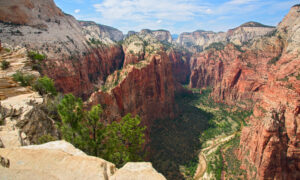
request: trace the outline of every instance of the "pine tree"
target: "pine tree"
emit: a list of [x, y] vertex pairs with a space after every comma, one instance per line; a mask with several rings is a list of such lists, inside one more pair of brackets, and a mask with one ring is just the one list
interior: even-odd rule
[[82, 100], [79, 98], [74, 97], [72, 94], [66, 94], [59, 105], [58, 106], [58, 112], [62, 120], [60, 130], [61, 128], [62, 135], [65, 140], [71, 143], [75, 146], [80, 148], [82, 147], [84, 143], [83, 143], [81, 134], [79, 126], [80, 122], [82, 121], [84, 116], [83, 105]]
[[83, 138], [86, 143], [86, 145], [85, 149], [87, 149], [88, 153], [95, 156], [99, 156], [101, 155], [101, 151], [103, 151], [103, 147], [102, 140], [103, 142], [105, 128], [103, 124], [101, 123], [100, 119], [103, 112], [103, 110], [100, 104], [93, 106], [90, 111], [87, 112], [86, 119], [81, 123], [82, 133]]
[[107, 126], [106, 131], [107, 140], [105, 143], [105, 157], [110, 161], [114, 163], [118, 166], [120, 166], [130, 161], [141, 161], [143, 158], [143, 146], [145, 142], [145, 137], [144, 132], [146, 128], [140, 126], [141, 121], [139, 116], [133, 117], [130, 113], [125, 116], [122, 119], [119, 123], [113, 122]]

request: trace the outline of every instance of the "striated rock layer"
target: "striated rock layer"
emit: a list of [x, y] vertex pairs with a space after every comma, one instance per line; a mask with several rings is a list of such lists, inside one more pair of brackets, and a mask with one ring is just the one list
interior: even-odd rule
[[237, 45], [241, 45], [246, 42], [255, 38], [258, 38], [267, 34], [270, 33], [275, 30], [275, 27], [269, 26], [264, 25], [256, 22], [247, 22], [249, 23], [245, 23], [240, 26], [233, 29], [231, 29], [226, 32], [220, 32], [216, 33], [211, 31], [198, 30], [191, 33], [183, 32], [185, 33], [180, 34], [177, 40], [176, 39], [176, 43], [193, 51], [194, 53], [194, 51], [198, 52], [203, 50], [211, 44], [214, 43], [218, 43], [220, 42], [227, 43], [231, 42]]
[[13, 47], [20, 46], [25, 47], [30, 50], [33, 50], [46, 55], [47, 59], [43, 61], [42, 72], [54, 79], [57, 87], [62, 91], [66, 93], [70, 93], [87, 98], [98, 85], [102, 83], [110, 73], [122, 66], [123, 62], [123, 52], [121, 47], [112, 41], [122, 39], [120, 32], [115, 29], [101, 26], [94, 27], [93, 23], [80, 23], [73, 17], [64, 13], [54, 4], [53, 0], [44, 1], [40, 0], [34, 1], [30, 0], [14, 1], [0, 1], [0, 30], [1, 28], [0, 38], [3, 44], [8, 44]]
[[189, 86], [199, 88], [214, 87], [211, 96], [217, 101], [240, 106], [244, 108], [254, 108], [253, 113], [249, 120], [248, 125], [243, 128], [241, 135], [241, 148], [238, 155], [242, 162], [242, 168], [247, 170], [248, 178], [265, 179], [300, 179], [300, 153], [299, 149], [300, 131], [299, 127], [300, 123], [300, 46], [299, 42], [300, 32], [300, 6], [294, 6], [289, 13], [278, 26], [275, 32], [271, 35], [252, 41], [247, 45], [240, 48], [232, 44], [227, 45], [223, 50], [208, 50], [193, 56], [190, 61], [191, 74]]
[[92, 104], [103, 104], [105, 107], [105, 114], [111, 118], [118, 120], [127, 113], [131, 113], [134, 115], [139, 115], [142, 119], [142, 124], [148, 126], [148, 134], [154, 120], [165, 118], [174, 118], [174, 102], [175, 82], [172, 75], [172, 68], [171, 63], [166, 53], [162, 52], [161, 53], [149, 56], [148, 62], [140, 62], [146, 64], [136, 65], [129, 65], [120, 72], [117, 72], [107, 79], [112, 86], [107, 85], [109, 89], [105, 90], [101, 90], [92, 94], [89, 100]]

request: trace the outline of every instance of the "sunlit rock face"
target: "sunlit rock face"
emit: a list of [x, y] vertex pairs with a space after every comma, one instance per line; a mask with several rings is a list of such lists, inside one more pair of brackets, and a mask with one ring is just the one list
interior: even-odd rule
[[[66, 93], [70, 93], [87, 98], [99, 84], [103, 83], [107, 76], [117, 69], [121, 68], [123, 61], [123, 56], [122, 48], [114, 42], [123, 38], [123, 35], [116, 29], [104, 26], [97, 25], [97, 28], [92, 28], [94, 23], [86, 24], [83, 22], [79, 23], [76, 19], [69, 15], [65, 14], [56, 6], [52, 0], [44, 1], [39, 0], [35, 1], [25, 0], [20, 1], [0, 1], [0, 27], [2, 31], [0, 35], [1, 42], [9, 45], [13, 47], [20, 46], [26, 47], [27, 49], [37, 51], [46, 55], [48, 57], [43, 64], [42, 69], [43, 73], [54, 79], [58, 89]], [[96, 35], [98, 36], [89, 36], [88, 34]]]
[[216, 33], [211, 31], [198, 30], [191, 33], [186, 32], [179, 35], [178, 40], [177, 38], [176, 43], [189, 49], [192, 51], [201, 51], [203, 50], [211, 44], [214, 43], [220, 42], [227, 43], [231, 42], [237, 45], [242, 45], [248, 41], [265, 35], [275, 30], [275, 27], [269, 26], [264, 25], [256, 22], [247, 22], [249, 23], [245, 23], [238, 27], [230, 30], [226, 32], [220, 32]]
[[299, 128], [300, 118], [300, 82], [299, 33], [300, 19], [299, 6], [294, 6], [272, 34], [264, 37], [252, 40], [246, 45], [239, 47], [233, 44], [226, 45], [223, 50], [210, 49], [192, 56], [190, 62], [191, 75], [190, 78], [190, 87], [197, 88], [203, 88], [212, 87], [213, 90], [211, 95], [216, 101], [251, 109], [254, 108], [253, 113], [249, 121], [249, 125], [244, 127], [241, 134], [241, 147], [238, 153], [239, 157], [242, 161], [242, 168], [247, 170], [249, 178], [266, 179], [299, 179], [300, 175], [299, 158], [299, 144], [300, 132]]

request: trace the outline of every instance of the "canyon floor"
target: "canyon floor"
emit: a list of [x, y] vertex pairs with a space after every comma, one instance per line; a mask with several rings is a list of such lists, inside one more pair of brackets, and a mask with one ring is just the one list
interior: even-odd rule
[[[239, 133], [247, 118], [252, 113], [250, 112], [222, 104], [213, 103], [215, 102], [209, 97], [210, 89], [200, 91], [195, 89], [193, 93], [185, 93], [177, 94], [176, 98], [176, 102], [179, 108], [179, 117], [173, 120], [169, 119], [163, 120], [158, 124], [154, 125], [154, 129], [151, 133], [152, 140], [150, 146], [153, 147], [150, 156], [154, 167], [165, 175], [167, 179], [219, 179], [220, 175], [225, 176], [224, 170], [226, 173], [226, 177], [236, 177], [236, 174], [243, 176], [246, 173], [239, 170], [239, 162], [235, 154], [239, 140]], [[227, 167], [228, 161], [236, 162]]]

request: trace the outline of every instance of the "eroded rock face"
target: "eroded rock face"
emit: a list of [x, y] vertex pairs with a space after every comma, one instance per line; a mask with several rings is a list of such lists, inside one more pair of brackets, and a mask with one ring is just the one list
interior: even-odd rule
[[299, 145], [300, 131], [299, 127], [300, 119], [300, 91], [299, 87], [300, 81], [300, 72], [299, 43], [298, 39], [300, 19], [299, 6], [294, 6], [270, 37], [265, 37], [252, 41], [246, 46], [239, 48], [231, 44], [227, 45], [223, 50], [208, 50], [193, 56], [190, 61], [191, 73], [190, 86], [199, 88], [208, 87], [213, 87], [212, 97], [217, 101], [246, 108], [250, 108], [254, 107], [254, 111], [249, 121], [249, 125], [244, 127], [241, 134], [241, 148], [238, 153], [239, 157], [242, 161], [242, 168], [247, 170], [248, 178], [265, 179], [300, 179], [299, 156]]
[[166, 42], [171, 43], [172, 41], [172, 37], [170, 32], [166, 30], [156, 30], [142, 29], [144, 30], [140, 30], [142, 31], [138, 33], [141, 35], [145, 35], [150, 34], [156, 38], [158, 40], [162, 42]]
[[[248, 107], [252, 107], [255, 102], [259, 99], [259, 94], [268, 80], [267, 75], [268, 69], [271, 68], [267, 63], [272, 59], [278, 57], [281, 53], [281, 42], [276, 38], [264, 42], [262, 46], [264, 48], [257, 50], [250, 50], [252, 48], [238, 49], [232, 44], [227, 45], [224, 50], [216, 51], [214, 48], [195, 55], [191, 58], [190, 63], [191, 72], [190, 81], [190, 87], [195, 88], [204, 88], [213, 87], [213, 91], [212, 94], [214, 99], [219, 102], [225, 102], [232, 105], [239, 105], [245, 108]], [[267, 44], [271, 42], [279, 43], [275, 46]]]
[[174, 78], [176, 81], [182, 84], [187, 84], [189, 81], [190, 73], [191, 73], [189, 64], [190, 64], [191, 53], [181, 50], [172, 49], [169, 51], [167, 51], [169, 58], [172, 64], [172, 70]]
[[275, 30], [275, 27], [268, 26], [260, 24], [261, 23], [252, 22], [248, 22], [236, 28], [232, 29], [225, 33], [226, 32], [220, 32], [216, 33], [211, 31], [205, 31], [201, 30], [195, 31], [191, 33], [187, 33], [187, 32], [180, 34], [176, 42], [180, 45], [181, 45], [195, 52], [204, 50], [207, 47], [211, 44], [215, 42], [222, 42], [227, 43], [231, 42], [237, 45], [242, 45], [243, 43], [255, 38], [263, 36]]
[[67, 179], [74, 180], [72, 179], [107, 180], [111, 179], [114, 180], [128, 179], [165, 180], [164, 176], [159, 173], [152, 167], [151, 163], [143, 162], [135, 163], [129, 162], [119, 170], [111, 163], [100, 158], [86, 155], [85, 153], [76, 148], [71, 144], [65, 141], [55, 141], [39, 145], [35, 145], [18, 148], [1, 148], [0, 151], [0, 179], [44, 179], [63, 180]]
[[94, 23], [96, 22], [88, 21], [79, 21], [80, 25], [83, 26], [83, 31], [85, 31], [84, 34], [89, 34], [89, 38], [88, 36], [87, 39], [94, 38], [96, 39], [99, 38], [103, 40], [105, 40], [107, 37], [108, 40], [112, 40], [117, 42], [123, 40], [124, 36], [122, 32], [119, 30], [109, 26], [98, 24]]
[[[57, 87], [62, 91], [66, 93], [70, 93], [87, 98], [95, 88], [99, 84], [111, 73], [122, 66], [123, 62], [123, 55], [122, 48], [112, 41], [122, 38], [117, 30], [112, 30], [107, 27], [99, 26], [86, 30], [87, 26], [82, 26], [76, 19], [69, 15], [65, 14], [58, 8], [57, 8], [52, 0], [43, 1], [39, 0], [37, 1], [25, 0], [23, 1], [1, 1], [0, 30], [1, 28], [0, 38], [2, 42], [13, 47], [20, 46], [25, 47], [30, 50], [34, 50], [47, 56], [46, 60], [44, 60], [43, 73], [54, 79]], [[93, 36], [88, 36], [87, 33], [97, 36], [98, 39], [92, 40]], [[13, 11], [18, 13], [12, 15]], [[11, 8], [17, 8], [12, 11]], [[99, 39], [103, 41], [96, 41]]]
[[166, 53], [162, 52], [159, 54], [152, 55], [147, 62], [141, 62], [146, 64], [136, 65], [129, 65], [120, 72], [116, 72], [114, 75], [114, 80], [111, 81], [112, 87], [108, 85], [109, 89], [105, 91], [101, 90], [92, 94], [89, 100], [90, 104], [101, 104], [105, 106], [105, 111], [106, 115], [113, 119], [117, 120], [128, 113], [132, 113], [134, 115], [138, 114], [142, 120], [142, 124], [150, 128], [153, 123], [151, 122], [157, 119], [170, 118], [174, 117], [174, 102], [175, 82], [172, 75], [172, 68], [171, 63]]
[[163, 175], [159, 173], [152, 167], [151, 163], [147, 163], [143, 162], [139, 163], [131, 163], [131, 162], [126, 164], [114, 174], [111, 178], [111, 180], [129, 180], [127, 179], [136, 180], [142, 180], [140, 179], [147, 180], [166, 180], [166, 179]]
[[1, 156], [9, 160], [10, 166], [7, 168], [0, 167], [0, 178], [3, 179], [104, 179], [108, 180], [111, 175], [115, 173], [116, 170], [115, 165], [102, 159], [90, 156], [83, 154], [73, 153], [79, 151], [70, 144], [64, 141], [57, 141], [37, 146], [29, 146], [25, 148], [19, 148], [9, 149], [5, 148], [0, 149]]

